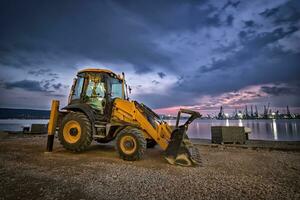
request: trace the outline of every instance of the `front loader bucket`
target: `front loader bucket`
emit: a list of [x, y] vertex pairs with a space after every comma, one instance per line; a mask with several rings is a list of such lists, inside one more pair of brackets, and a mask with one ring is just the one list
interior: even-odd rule
[[192, 166], [201, 165], [201, 160], [200, 155], [198, 150], [191, 142], [186, 134], [186, 128], [185, 126], [181, 126], [177, 128], [172, 132], [171, 139], [167, 148], [165, 152], [165, 159], [171, 164], [175, 164], [183, 166]]
[[[189, 139], [186, 133], [189, 125], [194, 120], [197, 118], [201, 117], [200, 113], [199, 113], [195, 111], [183, 109], [181, 109], [178, 113], [176, 124], [176, 128], [172, 131], [171, 136], [168, 147], [167, 148], [165, 152], [165, 159], [171, 164], [177, 164], [183, 166], [192, 166], [199, 165], [201, 164], [201, 160], [199, 150], [195, 147], [194, 146]], [[181, 113], [183, 113], [191, 115], [190, 117], [183, 125], [179, 126], [180, 117]]]

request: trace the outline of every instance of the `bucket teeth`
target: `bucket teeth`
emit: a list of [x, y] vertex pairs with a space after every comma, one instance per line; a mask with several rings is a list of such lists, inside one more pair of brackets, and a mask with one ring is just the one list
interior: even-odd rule
[[165, 158], [170, 164], [174, 165], [178, 165], [186, 167], [192, 166], [194, 165], [191, 159], [185, 154], [181, 154], [179, 155], [175, 158], [168, 156], [165, 157]]
[[193, 163], [189, 157], [185, 154], [181, 154], [177, 156], [175, 162], [177, 165], [186, 166], [186, 167], [191, 166], [193, 166]]
[[169, 164], [174, 165], [175, 163], [175, 159], [171, 156], [164, 156], [164, 157], [167, 161]]
[[183, 153], [176, 156], [176, 158], [172, 156], [165, 156], [165, 158], [168, 162], [170, 164], [174, 165], [178, 165], [186, 167], [193, 166], [202, 166], [202, 162], [200, 156], [199, 150], [197, 148], [193, 147], [193, 148], [188, 150], [190, 150], [190, 153]]

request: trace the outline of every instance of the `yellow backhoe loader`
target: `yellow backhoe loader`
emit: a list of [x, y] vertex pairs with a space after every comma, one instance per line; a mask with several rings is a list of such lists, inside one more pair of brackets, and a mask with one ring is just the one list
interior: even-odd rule
[[[52, 151], [55, 131], [58, 131], [58, 138], [63, 147], [68, 150], [76, 152], [84, 151], [91, 143], [94, 140], [100, 143], [106, 143], [116, 139], [115, 146], [120, 158], [131, 161], [142, 159], [145, 149], [153, 147], [157, 144], [164, 150], [164, 158], [171, 164], [176, 164], [184, 166], [191, 166], [199, 164], [200, 160], [199, 153], [190, 141], [186, 133], [189, 125], [193, 120], [201, 116], [199, 113], [191, 110], [181, 109], [178, 113], [176, 124], [173, 128], [164, 121], [153, 111], [145, 105], [136, 101], [129, 100], [127, 92], [127, 87], [124, 74], [118, 75], [109, 70], [103, 69], [86, 69], [78, 72], [77, 76], [74, 80], [69, 97], [67, 106], [59, 110], [59, 102], [53, 99], [48, 130], [47, 150]], [[182, 112], [190, 116], [184, 124], [179, 125]]]

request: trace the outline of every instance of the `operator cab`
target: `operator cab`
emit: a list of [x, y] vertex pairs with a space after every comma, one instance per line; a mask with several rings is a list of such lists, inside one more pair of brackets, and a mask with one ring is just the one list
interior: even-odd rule
[[125, 86], [124, 73], [122, 77], [118, 75], [109, 70], [103, 69], [84, 69], [86, 70], [79, 71], [76, 78], [75, 78], [72, 86], [68, 104], [80, 104], [82, 103], [87, 104], [100, 115], [105, 115], [108, 111], [109, 107], [112, 103], [115, 98], [127, 99], [127, 95], [125, 90]]

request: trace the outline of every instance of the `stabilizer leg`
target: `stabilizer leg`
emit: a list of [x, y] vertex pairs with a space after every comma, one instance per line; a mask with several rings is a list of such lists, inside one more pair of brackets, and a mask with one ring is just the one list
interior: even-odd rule
[[48, 127], [48, 133], [47, 146], [46, 151], [48, 152], [52, 152], [53, 148], [54, 139], [54, 135], [56, 130], [57, 121], [59, 110], [59, 101], [57, 100], [52, 100], [52, 103], [50, 117]]

